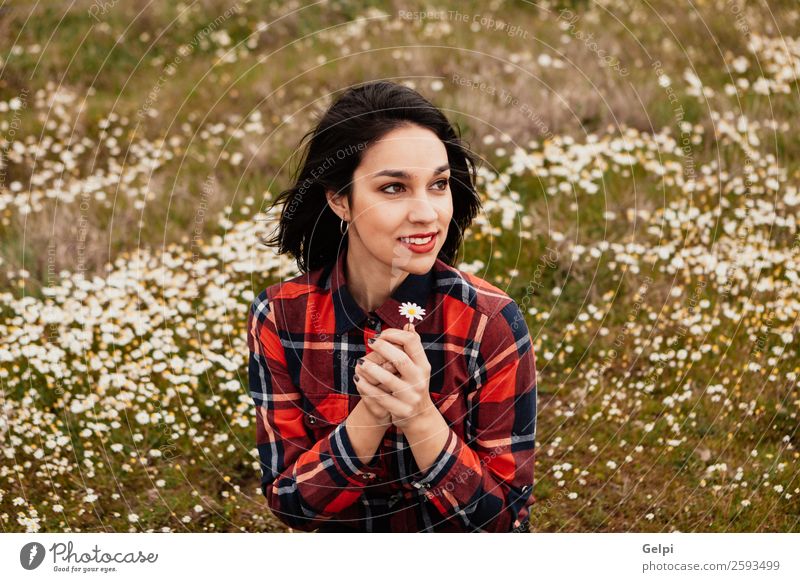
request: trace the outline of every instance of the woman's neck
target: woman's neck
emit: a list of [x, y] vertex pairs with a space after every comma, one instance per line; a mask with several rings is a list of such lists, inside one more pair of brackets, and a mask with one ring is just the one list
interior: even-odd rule
[[394, 269], [377, 261], [371, 255], [367, 256], [352, 245], [348, 245], [346, 259], [346, 281], [349, 292], [361, 308], [366, 312], [372, 312], [384, 303], [404, 280], [408, 276], [408, 272], [398, 269]]

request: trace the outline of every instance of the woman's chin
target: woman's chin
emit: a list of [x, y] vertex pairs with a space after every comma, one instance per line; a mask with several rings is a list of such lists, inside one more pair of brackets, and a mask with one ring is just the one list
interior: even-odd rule
[[423, 256], [417, 255], [416, 257], [412, 257], [409, 262], [403, 265], [399, 265], [397, 266], [410, 274], [424, 275], [431, 269], [435, 261], [435, 255]]

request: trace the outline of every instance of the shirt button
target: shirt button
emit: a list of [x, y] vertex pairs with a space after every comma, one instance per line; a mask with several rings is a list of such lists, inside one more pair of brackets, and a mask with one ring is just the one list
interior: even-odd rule
[[309, 424], [315, 424], [317, 420], [316, 417], [310, 414], [307, 417]]
[[378, 323], [377, 319], [371, 316], [367, 319], [367, 323], [370, 328], [374, 328], [377, 327], [377, 323]]

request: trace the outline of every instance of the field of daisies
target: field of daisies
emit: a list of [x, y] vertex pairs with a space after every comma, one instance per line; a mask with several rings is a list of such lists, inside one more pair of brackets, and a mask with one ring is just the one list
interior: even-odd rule
[[71, 3], [14, 3], [0, 8], [0, 437], [0, 527], [7, 532], [288, 531], [269, 511], [260, 492], [252, 401], [247, 389], [246, 317], [251, 300], [267, 285], [298, 274], [293, 261], [257, 243], [275, 225], [269, 202], [292, 181], [297, 142], [336, 95], [350, 84], [385, 78], [409, 84], [441, 106], [482, 161], [477, 185], [485, 207], [467, 235], [459, 266], [492, 282], [512, 296], [525, 312], [537, 355], [540, 388], [533, 531], [800, 531], [800, 436], [798, 432], [800, 347], [800, 156], [800, 7], [792, 1], [592, 2], [283, 2], [219, 0], [149, 4], [94, 0]]

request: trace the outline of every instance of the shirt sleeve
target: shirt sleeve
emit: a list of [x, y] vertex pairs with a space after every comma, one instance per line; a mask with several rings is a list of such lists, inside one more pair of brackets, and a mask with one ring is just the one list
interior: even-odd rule
[[496, 317], [488, 317], [473, 373], [477, 386], [468, 414], [470, 428], [466, 443], [451, 427], [443, 449], [434, 462], [414, 484], [428, 501], [446, 519], [469, 531], [508, 532], [528, 519], [532, 495], [536, 421], [537, 378], [535, 356], [528, 328], [517, 304], [512, 299]]
[[291, 381], [270, 303], [264, 290], [251, 305], [247, 320], [249, 357], [249, 389], [254, 402], [256, 415], [256, 441], [262, 472], [261, 488], [271, 510], [280, 520], [292, 528], [307, 531], [315, 530], [324, 522], [354, 503], [362, 494], [363, 488], [374, 474], [358, 457], [348, 436], [344, 421], [337, 425], [327, 437], [314, 441], [305, 426], [301, 392]]

